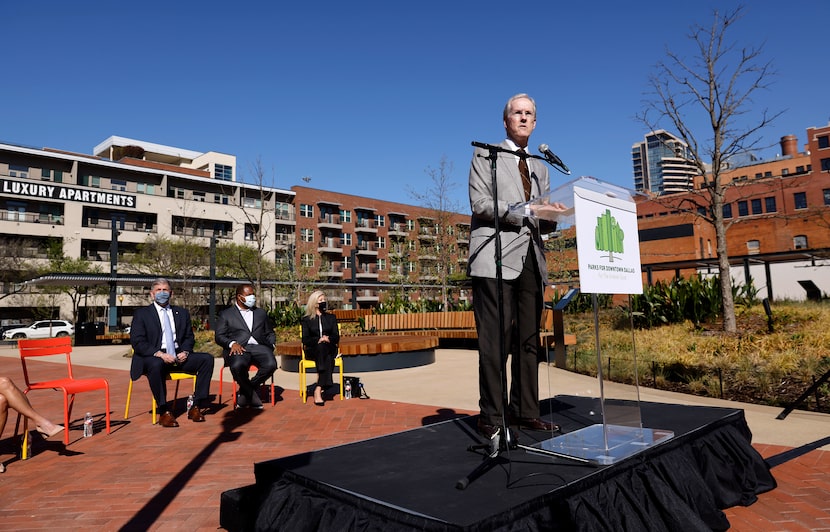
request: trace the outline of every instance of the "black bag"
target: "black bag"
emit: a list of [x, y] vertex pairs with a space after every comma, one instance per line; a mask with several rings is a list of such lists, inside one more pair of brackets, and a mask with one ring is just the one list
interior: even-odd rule
[[[366, 393], [363, 385], [360, 381], [359, 377], [344, 376], [343, 378], [344, 388], [350, 387], [351, 391], [351, 397], [354, 398], [365, 399], [369, 399], [369, 397]], [[343, 392], [345, 396], [345, 389]]]

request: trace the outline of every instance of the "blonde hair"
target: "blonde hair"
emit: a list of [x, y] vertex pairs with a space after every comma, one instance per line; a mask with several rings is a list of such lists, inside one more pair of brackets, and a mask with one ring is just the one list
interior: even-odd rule
[[316, 312], [318, 308], [318, 300], [320, 296], [325, 296], [324, 292], [320, 290], [312, 292], [309, 296], [306, 307], [305, 316], [311, 318], [316, 316]]

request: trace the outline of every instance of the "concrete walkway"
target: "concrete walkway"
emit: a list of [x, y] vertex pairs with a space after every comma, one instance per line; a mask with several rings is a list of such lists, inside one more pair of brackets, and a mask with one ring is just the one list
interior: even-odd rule
[[[349, 372], [347, 363], [346, 374], [360, 377], [369, 396], [374, 399], [473, 411], [478, 411], [477, 351], [461, 349], [437, 349], [435, 363], [421, 367], [361, 373]], [[830, 437], [830, 415], [799, 410], [795, 410], [783, 420], [776, 419], [783, 408], [742, 403], [640, 387], [639, 392], [641, 401], [704, 406], [716, 406], [743, 409], [755, 443], [795, 447], [806, 445]], [[540, 366], [540, 397], [550, 397], [560, 394], [599, 397], [599, 383], [596, 378], [573, 373], [550, 366]], [[75, 346], [72, 355], [73, 364], [129, 371], [130, 359], [126, 356], [130, 346], [123, 345]], [[607, 398], [631, 399], [637, 396], [634, 387], [605, 381], [604, 390]], [[298, 389], [298, 374], [280, 369], [274, 375], [276, 384], [285, 389]], [[0, 347], [0, 356], [19, 357], [15, 346]], [[217, 359], [213, 379], [218, 381], [222, 366], [221, 359]], [[230, 373], [225, 371], [225, 383], [230, 384]], [[218, 386], [212, 386], [212, 391], [218, 394]], [[821, 450], [830, 450], [830, 445], [824, 445]]]

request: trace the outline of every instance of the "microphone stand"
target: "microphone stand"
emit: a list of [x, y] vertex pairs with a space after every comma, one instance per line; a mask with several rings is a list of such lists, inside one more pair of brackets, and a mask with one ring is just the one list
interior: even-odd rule
[[489, 453], [482, 462], [470, 473], [465, 477], [457, 481], [456, 488], [461, 490], [466, 489], [470, 482], [494, 466], [494, 462], [503, 449], [515, 448], [516, 443], [507, 423], [507, 413], [508, 401], [506, 367], [507, 355], [505, 347], [504, 326], [505, 317], [504, 313], [502, 277], [502, 256], [500, 226], [500, 219], [498, 208], [497, 163], [499, 151], [519, 155], [519, 153], [498, 146], [472, 142], [473, 146], [489, 150], [487, 158], [490, 162], [493, 207], [495, 250], [494, 255], [496, 268], [497, 300], [499, 328], [498, 340], [499, 344], [500, 366], [500, 375], [502, 395], [502, 425], [491, 438], [489, 442], [470, 446], [468, 450], [473, 451], [484, 449], [489, 449]]
[[[501, 239], [500, 230], [500, 217], [498, 211], [497, 161], [499, 153], [509, 153], [522, 158], [531, 158], [540, 159], [552, 164], [547, 158], [530, 154], [524, 151], [513, 151], [497, 145], [486, 144], [473, 141], [472, 145], [489, 151], [487, 158], [490, 162], [493, 205], [496, 274], [499, 333], [500, 374], [502, 395], [502, 425], [491, 438], [489, 442], [469, 446], [468, 450], [473, 451], [489, 449], [489, 453], [477, 467], [465, 477], [457, 481], [456, 488], [460, 490], [466, 489], [471, 482], [495, 466], [495, 462], [501, 451], [520, 448], [528, 451], [566, 458], [573, 458], [556, 452], [519, 445], [516, 437], [510, 430], [507, 419], [509, 402], [508, 397], [506, 368], [507, 356], [504, 333], [504, 304]], [[587, 460], [575, 459], [586, 464]], [[513, 356], [519, 356], [517, 352]]]

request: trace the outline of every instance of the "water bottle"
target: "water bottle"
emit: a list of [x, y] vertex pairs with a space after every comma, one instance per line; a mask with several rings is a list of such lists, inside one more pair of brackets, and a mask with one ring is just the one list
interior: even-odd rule
[[91, 413], [87, 412], [85, 415], [83, 425], [83, 434], [84, 438], [93, 436], [93, 418]]
[[344, 395], [345, 399], [351, 399], [352, 397], [352, 393], [351, 384], [350, 380], [346, 380], [345, 385], [345, 393]]
[[194, 396], [192, 394], [188, 396], [187, 403], [187, 411], [189, 412], [193, 407], [195, 402], [194, 400]]

